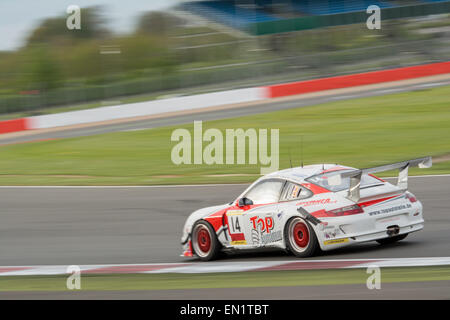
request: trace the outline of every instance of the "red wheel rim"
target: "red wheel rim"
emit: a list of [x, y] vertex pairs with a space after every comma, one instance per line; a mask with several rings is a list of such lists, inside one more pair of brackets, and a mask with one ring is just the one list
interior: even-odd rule
[[304, 223], [300, 222], [299, 222], [294, 226], [293, 231], [293, 237], [295, 242], [299, 247], [304, 248], [308, 245], [309, 241], [309, 233], [308, 228]]
[[209, 252], [211, 245], [211, 240], [209, 232], [205, 229], [203, 228], [199, 230], [197, 236], [197, 240], [199, 248], [202, 252], [207, 253]]

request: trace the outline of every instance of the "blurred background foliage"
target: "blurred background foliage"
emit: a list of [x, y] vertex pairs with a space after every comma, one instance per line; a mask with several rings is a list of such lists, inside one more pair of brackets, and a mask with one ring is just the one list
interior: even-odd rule
[[145, 12], [137, 20], [134, 30], [128, 34], [114, 34], [110, 30], [102, 7], [89, 7], [81, 10], [82, 30], [68, 30], [66, 26], [67, 14], [43, 20], [29, 35], [23, 46], [15, 51], [0, 52], [0, 113], [37, 112], [43, 108], [86, 103], [120, 97], [147, 94], [163, 94], [172, 90], [185, 90], [202, 87], [196, 91], [215, 90], [210, 86], [217, 85], [222, 89], [264, 84], [278, 81], [288, 81], [435, 61], [448, 57], [448, 52], [441, 52], [442, 47], [448, 47], [436, 34], [418, 33], [419, 24], [408, 24], [408, 20], [386, 22], [381, 30], [368, 30], [365, 24], [358, 24], [256, 37], [229, 30], [215, 28], [209, 25], [196, 25], [168, 12]]

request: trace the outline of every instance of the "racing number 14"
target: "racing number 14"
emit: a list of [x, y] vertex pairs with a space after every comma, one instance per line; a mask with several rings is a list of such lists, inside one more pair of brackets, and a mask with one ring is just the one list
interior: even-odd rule
[[230, 217], [231, 223], [231, 228], [232, 228], [231, 232], [234, 233], [241, 233], [241, 229], [239, 221], [239, 216], [232, 216]]
[[228, 226], [228, 230], [231, 237], [231, 244], [234, 245], [246, 245], [247, 243], [245, 239], [245, 236], [242, 229], [241, 228], [242, 223], [243, 211], [241, 210], [231, 210], [227, 212]]
[[240, 234], [242, 233], [241, 224], [242, 220], [241, 219], [243, 212], [242, 210], [229, 210], [227, 213], [228, 222], [229, 226], [229, 230], [230, 234]]

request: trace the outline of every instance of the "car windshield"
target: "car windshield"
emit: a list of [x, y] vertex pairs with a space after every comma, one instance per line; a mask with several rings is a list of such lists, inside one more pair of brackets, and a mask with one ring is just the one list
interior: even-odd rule
[[[350, 177], [342, 178], [334, 183], [330, 184], [328, 179], [339, 174], [345, 173], [353, 170], [337, 170], [339, 171], [334, 171], [316, 175], [307, 179], [306, 180], [312, 183], [327, 189], [334, 192], [338, 192], [344, 190], [349, 189], [350, 185]], [[363, 174], [361, 177], [361, 188], [382, 184], [382, 182], [376, 178], [367, 174]]]

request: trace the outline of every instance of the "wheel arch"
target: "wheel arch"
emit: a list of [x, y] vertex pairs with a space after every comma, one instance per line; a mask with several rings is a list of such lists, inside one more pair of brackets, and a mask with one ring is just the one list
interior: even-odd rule
[[[206, 219], [198, 219], [194, 223], [189, 237], [191, 241], [192, 245], [192, 250], [194, 254], [202, 260], [208, 261], [216, 259], [220, 252], [223, 246], [221, 242], [219, 241], [217, 233], [212, 224]], [[201, 250], [206, 255], [199, 254]], [[206, 248], [202, 248], [203, 244], [208, 247]], [[207, 240], [201, 244], [206, 238]], [[197, 225], [199, 227], [197, 230]]]
[[297, 218], [301, 220], [307, 227], [308, 228], [308, 232], [311, 233], [311, 231], [314, 235], [312, 238], [311, 234], [308, 235], [309, 241], [314, 241], [317, 243], [313, 246], [317, 248], [312, 250], [313, 253], [317, 253], [317, 249], [322, 249], [317, 230], [316, 229], [317, 227], [315, 226], [306, 219], [300, 215], [298, 214], [293, 214], [286, 218], [285, 223], [283, 227], [283, 246], [284, 244], [286, 250], [291, 251], [288, 242], [289, 241], [288, 237], [288, 229], [292, 220]]
[[284, 217], [283, 228], [283, 241], [285, 246], [286, 246], [286, 242], [285, 231], [288, 224], [290, 220], [292, 220], [294, 218], [300, 218], [307, 223], [308, 223], [309, 227], [314, 231], [316, 237], [319, 239], [319, 232], [318, 227], [314, 225], [302, 217], [297, 211], [297, 207], [295, 207], [295, 210], [289, 210], [289, 214], [287, 211]]

